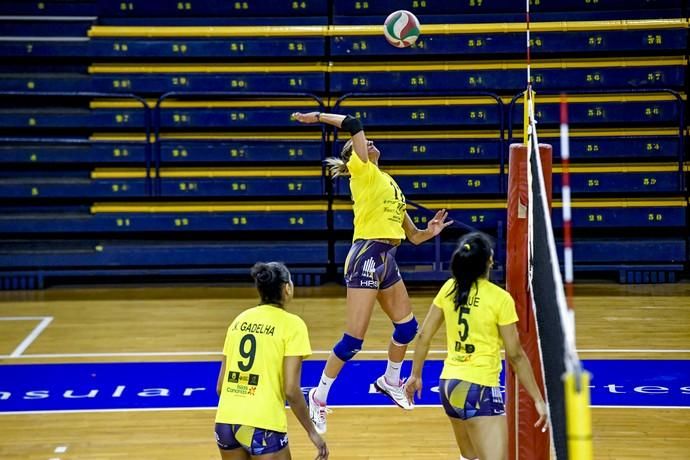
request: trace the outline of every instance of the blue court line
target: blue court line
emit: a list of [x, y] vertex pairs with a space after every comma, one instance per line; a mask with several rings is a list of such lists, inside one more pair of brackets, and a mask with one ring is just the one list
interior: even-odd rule
[[[59, 411], [133, 410], [146, 410], [212, 408], [216, 406], [215, 384], [219, 367], [219, 362], [148, 362], [142, 363], [20, 364], [0, 365], [0, 413]], [[583, 362], [586, 369], [593, 374], [591, 396], [592, 406], [690, 408], [690, 360], [588, 360]], [[374, 391], [371, 384], [385, 370], [385, 361], [353, 361], [347, 364], [331, 390], [329, 402], [332, 406], [354, 406], [363, 407], [388, 406], [392, 403]], [[437, 384], [443, 361], [427, 361], [423, 376], [425, 387], [418, 405], [438, 405]], [[317, 384], [325, 361], [306, 361], [303, 366], [302, 383], [305, 388]], [[403, 367], [403, 376], [408, 375], [411, 363], [407, 360]]]

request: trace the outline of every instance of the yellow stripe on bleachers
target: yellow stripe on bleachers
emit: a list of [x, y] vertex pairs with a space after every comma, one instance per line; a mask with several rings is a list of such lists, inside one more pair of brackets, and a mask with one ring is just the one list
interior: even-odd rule
[[[666, 92], [637, 94], [629, 93], [618, 93], [613, 92], [609, 94], [574, 94], [568, 95], [568, 103], [608, 102], [645, 102], [668, 101], [675, 101], [676, 99], [673, 95]], [[539, 96], [537, 91], [536, 101], [537, 107], [542, 103], [560, 103], [560, 95], [545, 95]], [[515, 104], [522, 105], [523, 101], [520, 97]], [[686, 94], [680, 93], [681, 99], [686, 100]]]
[[[162, 168], [160, 171], [160, 177], [165, 178], [181, 178], [185, 179], [208, 178], [254, 177], [261, 178], [284, 177], [322, 177], [322, 172], [319, 166], [310, 169], [291, 167], [282, 167], [271, 169], [252, 167], [233, 168], [227, 167], [218, 167], [213, 169], [195, 168]], [[145, 170], [132, 168], [98, 168], [91, 172], [91, 178], [96, 179], [140, 179], [145, 178]]]
[[[679, 170], [678, 165], [653, 163], [647, 163], [645, 164], [608, 164], [586, 165], [573, 165], [571, 164], [569, 169], [571, 173], [623, 173], [646, 172], [675, 172]], [[561, 165], [554, 165], [552, 169], [553, 173], [561, 173], [562, 169]]]
[[[211, 132], [182, 133], [173, 132], [169, 133], [161, 133], [161, 140], [284, 140], [321, 140], [321, 132], [308, 133], [304, 132], [239, 132], [235, 133]], [[465, 139], [498, 139], [498, 131], [408, 131], [398, 132], [367, 130], [367, 137], [373, 140], [390, 140]], [[572, 138], [585, 137], [610, 137], [659, 136], [678, 136], [678, 130], [671, 128], [645, 129], [620, 129], [605, 128], [601, 129], [571, 129], [569, 133]], [[146, 137], [143, 133], [107, 133], [96, 133], [90, 136], [89, 140], [95, 142], [143, 142]], [[549, 129], [539, 130], [540, 137], [560, 137], [560, 131]], [[517, 139], [522, 138], [522, 130], [516, 130], [513, 135]]]
[[329, 64], [319, 63], [273, 64], [269, 65], [253, 64], [236, 64], [200, 63], [150, 63], [144, 64], [122, 63], [102, 63], [89, 66], [88, 72], [92, 74], [106, 74], [119, 73], [134, 74], [141, 73], [145, 74], [154, 73], [263, 73], [290, 72], [326, 72], [329, 68]]
[[[316, 37], [339, 36], [366, 36], [381, 35], [381, 25], [285, 26], [111, 26], [93, 25], [88, 32], [88, 37], [99, 38], [131, 38], [135, 37], [150, 38], [214, 38], [237, 37]], [[530, 29], [534, 32], [622, 31], [644, 30], [683, 29], [688, 27], [687, 19], [643, 19], [639, 20], [564, 21], [542, 22], [531, 22]], [[421, 28], [423, 35], [446, 35], [488, 33], [521, 33], [526, 31], [526, 23], [470, 23], [466, 24], [424, 24]]]
[[[236, 100], [198, 101], [166, 99], [161, 105], [162, 108], [258, 108], [295, 107], [301, 105], [313, 105], [318, 108], [317, 102], [313, 99], [297, 98], [292, 99], [272, 100], [258, 100], [254, 99], [244, 100]], [[142, 108], [142, 104], [136, 101], [132, 101], [116, 99], [98, 99], [90, 102], [90, 109], [117, 109]], [[147, 104], [153, 108], [156, 103], [156, 99], [147, 99]]]
[[[628, 199], [600, 199], [574, 200], [570, 203], [573, 208], [586, 208], [591, 207], [604, 208], [608, 207], [619, 208], [661, 207], [687, 207], [685, 200], [681, 198], [671, 198], [653, 199], [645, 198], [635, 199], [632, 198]], [[554, 207], [558, 208], [562, 207], [562, 201], [554, 201]]]
[[[435, 166], [422, 167], [414, 166], [400, 166], [402, 167], [381, 168], [391, 175], [456, 175], [479, 174], [498, 174], [500, 170], [498, 166], [494, 167], [480, 166], [452, 167], [446, 168]], [[629, 165], [621, 164], [572, 165], [570, 165], [570, 172], [575, 174], [580, 173], [620, 173], [645, 172], [673, 172], [678, 171], [678, 166], [673, 164], [651, 163], [633, 164]], [[560, 165], [554, 165], [552, 169], [554, 173], [560, 173], [562, 170]]]
[[[494, 104], [494, 99], [487, 96], [472, 96], [470, 97], [452, 97], [370, 98], [366, 97], [358, 98], [349, 98], [340, 102], [341, 107], [396, 107], [439, 106], [461, 106], [483, 104]], [[214, 109], [219, 108], [272, 108], [295, 107], [301, 105], [313, 105], [317, 108], [317, 103], [312, 99], [297, 98], [278, 100], [258, 100], [196, 101], [167, 99], [162, 104], [162, 108]], [[637, 94], [612, 94], [597, 95], [571, 95], [568, 99], [570, 103], [613, 102], [650, 102], [673, 101], [676, 97], [667, 93]], [[139, 109], [143, 107], [140, 102], [118, 99], [98, 99], [90, 102], [90, 109]], [[537, 108], [540, 103], [560, 103], [560, 96], [551, 96], [545, 95], [537, 98]], [[150, 108], [155, 106], [156, 100], [150, 99], [146, 101]], [[522, 99], [518, 99], [516, 105], [522, 105]], [[686, 94], [680, 94], [682, 100], [686, 99]], [[509, 101], [511, 96], [504, 99]]]
[[498, 174], [501, 168], [497, 167], [477, 166], [453, 167], [446, 168], [435, 166], [422, 167], [414, 166], [399, 166], [401, 167], [381, 168], [386, 172], [392, 175], [403, 176], [426, 175], [456, 175], [479, 174]]
[[[389, 98], [374, 97], [348, 98], [340, 102], [341, 107], [389, 107], [412, 106], [447, 106], [470, 105], [494, 103], [493, 98], [486, 96], [456, 97], [413, 97], [407, 98], [403, 97]], [[673, 95], [661, 92], [648, 94], [616, 94], [616, 93], [596, 95], [586, 94], [568, 96], [568, 103], [611, 102], [654, 102], [676, 100]], [[560, 103], [560, 95], [545, 95], [541, 96], [537, 95], [537, 107], [543, 103]], [[503, 101], [509, 101], [513, 96], [505, 96]], [[522, 99], [518, 99], [517, 105], [522, 105]], [[685, 95], [681, 94], [681, 98], [685, 99]]]
[[[267, 140], [287, 140], [291, 141], [308, 140], [321, 140], [321, 132], [257, 132], [253, 133], [247, 132], [228, 133], [220, 132], [210, 132], [206, 133], [202, 132], [189, 133], [177, 132], [172, 132], [168, 133], [161, 133], [160, 139], [165, 141], [178, 140]], [[145, 138], [145, 134], [141, 133], [95, 133], [89, 137], [89, 140], [95, 142], [120, 142], [124, 141], [137, 142], [144, 142]], [[153, 141], [153, 134], [151, 138]]]
[[[334, 63], [328, 68], [328, 72], [339, 73], [364, 72], [391, 72], [414, 71], [445, 71], [466, 70], [470, 71], [491, 70], [525, 69], [525, 60], [511, 60], [509, 61], [492, 61], [440, 62], [433, 61], [425, 62], [414, 62], [398, 63], [394, 62], [382, 64], [378, 63], [363, 63], [359, 62], [349, 63]], [[532, 69], [558, 69], [606, 67], [622, 68], [648, 66], [687, 66], [687, 59], [683, 57], [659, 57], [657, 58], [636, 58], [614, 59], [607, 58], [589, 59], [546, 59], [533, 61], [531, 65]]]
[[[181, 63], [147, 63], [143, 64], [127, 63], [100, 63], [89, 66], [88, 72], [92, 74], [107, 74], [204, 73], [268, 73], [291, 72], [331, 72], [335, 73], [356, 72], [447, 71], [460, 70], [494, 70], [525, 69], [524, 60], [505, 60], [507, 61], [428, 62], [384, 63], [386, 64], [361, 62], [347, 63], [336, 62], [330, 63], [306, 63], [265, 65], [257, 64]], [[532, 61], [532, 69], [559, 69], [605, 67], [620, 68], [650, 66], [687, 66], [687, 58], [680, 56], [645, 58], [634, 57], [622, 59], [600, 58], [574, 59], [547, 59]]]
[[[280, 203], [260, 202], [238, 203], [216, 202], [198, 202], [136, 203], [97, 203], [91, 206], [91, 214], [120, 213], [161, 213], [184, 212], [209, 213], [226, 212], [282, 212], [287, 211], [324, 212], [328, 210], [328, 204], [320, 202]], [[683, 198], [666, 198], [657, 200], [643, 199], [598, 199], [576, 200], [571, 203], [572, 208], [629, 208], [652, 207], [688, 207], [688, 202]], [[418, 203], [430, 210], [445, 209], [449, 210], [500, 209], [506, 209], [507, 203], [502, 200], [496, 200], [458, 201], [454, 202], [437, 200], [431, 200]], [[333, 211], [350, 211], [353, 203], [333, 203]], [[554, 208], [562, 208], [562, 202], [558, 200], [553, 203]], [[408, 210], [418, 209], [413, 204], [407, 204]]]
[[353, 106], [362, 107], [388, 107], [411, 106], [451, 106], [466, 105], [489, 104], [495, 104], [495, 100], [487, 96], [472, 96], [470, 97], [408, 97], [410, 98], [400, 97], [392, 98], [366, 97], [348, 98], [341, 101], [340, 104], [343, 107], [349, 107]]
[[[530, 22], [530, 31], [535, 32], [567, 32], [590, 31], [622, 31], [645, 30], [682, 29], [688, 28], [688, 23], [686, 19], [676, 19], [611, 20], [589, 21], [570, 21]], [[421, 33], [425, 35], [436, 35], [490, 33], [524, 33], [527, 27], [525, 23], [470, 23], [466, 24], [422, 24]], [[329, 33], [333, 36], [348, 36], [381, 35], [381, 26], [373, 25], [350, 26], [343, 25], [330, 26]]]
[[[629, 208], [652, 207], [687, 207], [688, 204], [684, 198], [640, 199], [631, 198], [629, 199], [595, 199], [575, 200], [570, 203], [573, 208]], [[428, 209], [433, 210], [443, 209], [452, 210], [497, 209], [506, 209], [507, 205], [506, 201], [500, 200], [448, 201], [438, 200], [419, 201], [418, 204]], [[352, 209], [352, 203], [339, 202], [333, 203], [333, 210], [338, 211], [347, 211]], [[553, 206], [557, 208], [561, 208], [563, 203], [559, 200], [554, 200]], [[408, 203], [407, 210], [417, 209], [417, 207]]]
[[328, 26], [201, 26], [111, 26], [93, 25], [88, 32], [88, 36], [96, 38], [130, 38], [134, 37], [151, 38], [174, 38], [178, 39], [189, 38], [212, 38], [235, 37], [318, 37], [327, 36]]
[[91, 206], [91, 213], [155, 213], [188, 212], [210, 213], [217, 212], [270, 212], [293, 211], [328, 211], [328, 204], [319, 202], [313, 203], [308, 202], [290, 203], [270, 203], [262, 202], [240, 203], [206, 202], [190, 202], [178, 203], [172, 202], [170, 203], [97, 203]]
[[412, 141], [417, 140], [442, 139], [485, 139], [498, 140], [499, 135], [498, 131], [411, 131], [394, 132], [386, 131], [366, 130], [367, 139], [374, 140], [408, 140]]
[[[594, 128], [590, 129], [573, 129], [569, 130], [569, 137], [623, 137], [646, 136], [678, 136], [678, 129], [670, 128], [661, 128], [649, 129], [643, 128], [639, 129], [621, 128]], [[560, 130], [549, 129], [538, 130], [539, 137], [560, 137]], [[523, 137], [522, 129], [513, 131], [513, 136], [519, 140]]]

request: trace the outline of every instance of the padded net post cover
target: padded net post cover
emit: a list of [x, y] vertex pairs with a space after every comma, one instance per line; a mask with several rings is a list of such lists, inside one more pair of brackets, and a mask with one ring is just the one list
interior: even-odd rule
[[[536, 322], [531, 305], [528, 274], [529, 263], [528, 248], [529, 202], [527, 148], [524, 144], [514, 144], [510, 146], [507, 234], [506, 287], [515, 300], [519, 320], [517, 324], [522, 344], [534, 370], [538, 385], [544, 388], [540, 353], [537, 334]], [[517, 382], [517, 378], [511, 367], [506, 363], [506, 399], [509, 428], [509, 455], [511, 460], [549, 460], [549, 437], [533, 427], [538, 418], [531, 399], [525, 390]], [[551, 190], [550, 172], [551, 168], [551, 146], [541, 144], [543, 168], [548, 177], [547, 190]]]

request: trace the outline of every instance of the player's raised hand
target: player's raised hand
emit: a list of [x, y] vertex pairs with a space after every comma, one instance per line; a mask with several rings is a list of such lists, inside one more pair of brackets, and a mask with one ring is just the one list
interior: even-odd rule
[[310, 113], [293, 112], [291, 116], [292, 119], [305, 124], [313, 124], [319, 122], [319, 112], [308, 112]]
[[448, 216], [448, 212], [444, 209], [437, 212], [433, 218], [428, 222], [427, 229], [433, 236], [440, 234], [442, 230], [455, 222], [452, 220], [445, 221]]

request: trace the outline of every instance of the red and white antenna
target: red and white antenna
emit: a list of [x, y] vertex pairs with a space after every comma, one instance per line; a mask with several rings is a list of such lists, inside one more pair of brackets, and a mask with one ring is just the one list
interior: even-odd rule
[[568, 109], [566, 95], [562, 93], [560, 103], [560, 131], [562, 178], [562, 207], [564, 239], [564, 285], [566, 293], [566, 299], [569, 309], [573, 310], [573, 260], [571, 222], [571, 193], [569, 171], [569, 134]]

